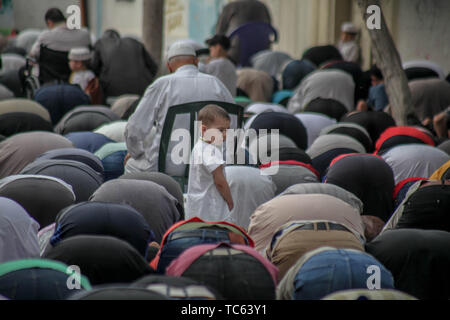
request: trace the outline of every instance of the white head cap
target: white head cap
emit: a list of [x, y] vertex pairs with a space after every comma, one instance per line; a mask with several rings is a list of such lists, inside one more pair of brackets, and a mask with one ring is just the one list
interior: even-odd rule
[[91, 53], [89, 49], [85, 47], [80, 47], [76, 48], [72, 48], [69, 53], [69, 60], [78, 61], [86, 61], [91, 59]]
[[353, 23], [349, 22], [345, 22], [347, 23], [343, 23], [341, 27], [341, 31], [347, 33], [356, 34], [358, 32], [356, 28]]
[[192, 56], [196, 57], [196, 52], [194, 48], [191, 43], [184, 41], [177, 41], [171, 45], [168, 51], [166, 59], [169, 60], [174, 57], [179, 56]]

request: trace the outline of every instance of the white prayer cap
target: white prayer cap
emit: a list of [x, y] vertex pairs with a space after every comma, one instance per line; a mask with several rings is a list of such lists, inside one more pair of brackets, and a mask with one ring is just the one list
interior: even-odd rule
[[344, 22], [341, 27], [341, 31], [347, 33], [356, 34], [358, 32], [356, 28], [353, 23], [349, 22]]
[[91, 53], [89, 49], [85, 47], [80, 47], [76, 48], [72, 48], [69, 53], [69, 60], [78, 61], [86, 61], [91, 59]]
[[171, 45], [168, 51], [167, 56], [167, 60], [169, 60], [174, 57], [179, 56], [196, 56], [196, 52], [194, 46], [193, 48], [192, 44], [186, 41], [177, 41]]

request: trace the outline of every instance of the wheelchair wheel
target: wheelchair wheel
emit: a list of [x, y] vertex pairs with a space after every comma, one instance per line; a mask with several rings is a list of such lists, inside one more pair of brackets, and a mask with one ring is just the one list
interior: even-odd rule
[[35, 92], [40, 88], [40, 84], [38, 78], [34, 76], [30, 76], [26, 78], [24, 85], [24, 89], [25, 97], [28, 99], [33, 99], [34, 97]]

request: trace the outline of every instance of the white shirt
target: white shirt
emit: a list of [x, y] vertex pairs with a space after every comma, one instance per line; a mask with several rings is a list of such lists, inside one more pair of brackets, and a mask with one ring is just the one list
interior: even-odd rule
[[69, 81], [71, 84], [78, 84], [81, 88], [84, 91], [88, 85], [91, 80], [95, 78], [95, 74], [90, 70], [82, 70], [84, 71], [80, 71], [74, 72], [72, 73], [70, 78]]
[[237, 77], [235, 65], [228, 59], [224, 58], [216, 58], [218, 59], [213, 59], [207, 64], [202, 64], [204, 63], [199, 64], [199, 71], [208, 74], [215, 76], [224, 83], [224, 84], [228, 89], [232, 95], [232, 96], [236, 96], [237, 88]]
[[338, 48], [344, 60], [349, 62], [353, 62], [359, 64], [359, 48], [356, 42], [354, 41], [346, 41], [348, 42], [339, 41], [338, 46]]
[[147, 171], [158, 171], [158, 162], [160, 141], [166, 115], [169, 107], [190, 102], [202, 101], [206, 101], [210, 100], [234, 103], [233, 98], [228, 90], [220, 80], [213, 76], [200, 73], [195, 65], [186, 65], [179, 68], [173, 74], [161, 77], [148, 87], [143, 97], [136, 110], [129, 120], [125, 132], [125, 138], [128, 150], [132, 157], [126, 164], [126, 172]]
[[250, 218], [253, 213], [259, 206], [275, 197], [276, 186], [269, 175], [262, 175], [260, 169], [248, 166], [227, 166], [225, 169], [227, 179], [234, 203], [234, 207], [230, 215], [234, 221], [233, 223], [247, 230], [250, 222]]
[[186, 202], [185, 213], [186, 220], [194, 217], [198, 217], [207, 221], [227, 221], [234, 223], [226, 202], [219, 192], [214, 182], [212, 172], [225, 163], [221, 149], [213, 144], [209, 144], [200, 139], [195, 145], [192, 152], [190, 162], [189, 175], [188, 190]]

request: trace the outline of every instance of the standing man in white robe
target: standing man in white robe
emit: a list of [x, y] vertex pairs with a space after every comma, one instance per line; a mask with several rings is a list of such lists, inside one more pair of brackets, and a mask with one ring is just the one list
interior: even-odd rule
[[356, 41], [356, 37], [358, 32], [355, 26], [351, 22], [347, 22], [342, 24], [341, 31], [341, 38], [337, 46], [342, 56], [344, 61], [352, 62], [360, 65], [360, 49]]
[[234, 103], [233, 97], [223, 83], [216, 77], [198, 72], [198, 61], [194, 47], [185, 41], [177, 41], [170, 47], [167, 56], [167, 66], [171, 74], [161, 77], [148, 87], [136, 110], [129, 120], [125, 132], [125, 138], [129, 154], [126, 159], [126, 172], [142, 171], [147, 172], [158, 171], [158, 161], [161, 136], [167, 111], [172, 106], [191, 102], [204, 101], [218, 101]]

